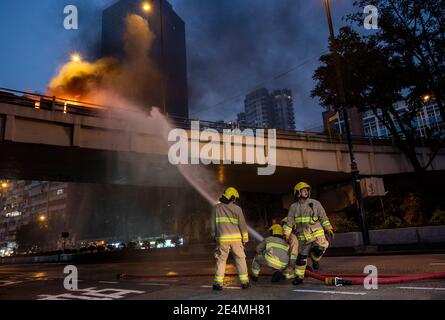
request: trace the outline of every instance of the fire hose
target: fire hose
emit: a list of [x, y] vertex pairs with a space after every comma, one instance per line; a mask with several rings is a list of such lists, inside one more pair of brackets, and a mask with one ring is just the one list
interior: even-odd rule
[[[317, 280], [323, 281], [325, 285], [334, 286], [363, 285], [365, 279], [370, 274], [318, 274], [308, 270], [307, 269], [305, 275]], [[435, 272], [437, 273], [415, 274], [411, 275], [393, 274], [379, 274], [377, 278], [377, 284], [393, 284], [425, 280], [441, 279], [445, 279], [445, 272]], [[214, 274], [189, 274], [157, 275], [138, 275], [118, 274], [117, 279], [152, 279], [175, 278], [206, 277], [212, 277]], [[236, 277], [238, 274], [226, 274], [225, 277]], [[345, 279], [347, 278], [353, 278], [351, 279]]]
[[[314, 279], [322, 281], [327, 285], [334, 286], [359, 285], [364, 285], [364, 278], [369, 276], [369, 274], [333, 274], [331, 275], [319, 274], [306, 270], [306, 275]], [[384, 274], [378, 275], [377, 280], [377, 284], [394, 284], [408, 282], [418, 281], [422, 280], [445, 279], [445, 272], [435, 272], [437, 273], [416, 274], [410, 275], [392, 274]], [[351, 279], [344, 279], [346, 278], [353, 278]]]

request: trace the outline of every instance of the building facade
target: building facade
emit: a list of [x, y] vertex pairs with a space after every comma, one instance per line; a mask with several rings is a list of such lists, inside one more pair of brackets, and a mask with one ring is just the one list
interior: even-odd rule
[[275, 90], [272, 94], [274, 101], [274, 126], [277, 130], [290, 131], [295, 131], [295, 120], [294, 113], [292, 92], [286, 88], [281, 90]]
[[261, 128], [272, 128], [274, 123], [273, 118], [273, 101], [267, 89], [263, 88], [254, 91], [248, 94], [245, 99], [245, 110], [246, 124], [248, 127]]
[[[413, 124], [413, 126], [417, 131], [420, 137], [430, 137], [436, 134], [444, 133], [445, 129], [444, 121], [442, 119], [439, 108], [436, 104], [430, 103], [424, 105], [415, 118]], [[370, 137], [387, 137], [391, 135], [389, 131], [381, 121], [374, 115], [372, 111], [368, 111], [363, 114], [364, 135]], [[405, 108], [402, 104], [395, 107], [402, 114]], [[400, 131], [400, 128], [395, 121], [397, 130]]]
[[[412, 124], [417, 131], [420, 137], [431, 137], [435, 135], [443, 135], [445, 131], [445, 124], [440, 114], [439, 107], [433, 103], [428, 103], [423, 105], [422, 109], [419, 111]], [[350, 113], [350, 121], [353, 135], [359, 135], [369, 137], [390, 137], [391, 133], [386, 127], [372, 111], [367, 111], [363, 113], [356, 112], [352, 117]], [[323, 115], [325, 131], [332, 134], [337, 133], [341, 134], [345, 132], [344, 121], [342, 114], [331, 111], [325, 111]], [[406, 110], [406, 106], [401, 103], [395, 105], [395, 109], [402, 115]], [[395, 120], [394, 122], [397, 129], [400, 133], [401, 129]]]
[[[7, 187], [3, 188], [0, 194], [0, 248], [11, 247], [17, 247], [17, 231], [23, 226], [35, 221], [45, 222], [52, 221], [62, 222], [57, 224], [60, 228], [60, 232], [66, 231], [68, 208], [69, 204], [68, 199], [69, 188], [67, 183], [27, 181], [20, 180], [7, 182]], [[59, 245], [55, 242], [51, 248], [46, 249], [54, 249]]]
[[295, 123], [292, 93], [289, 89], [275, 90], [271, 95], [266, 88], [260, 88], [248, 94], [245, 99], [245, 123], [247, 127], [262, 128], [268, 128], [287, 131], [295, 131]]
[[172, 116], [188, 118], [188, 98], [186, 52], [185, 23], [176, 13], [171, 5], [165, 0], [150, 0], [152, 8], [149, 12], [143, 11], [141, 0], [121, 0], [104, 10], [102, 21], [102, 57], [114, 57], [121, 60], [125, 58], [124, 48], [125, 18], [131, 14], [136, 14], [147, 19], [151, 30], [155, 36], [154, 41], [149, 53], [149, 57], [155, 68], [161, 72], [156, 81], [151, 81], [146, 90], [147, 95], [143, 97], [143, 104], [150, 107], [157, 106], [162, 110], [165, 103], [165, 112]]

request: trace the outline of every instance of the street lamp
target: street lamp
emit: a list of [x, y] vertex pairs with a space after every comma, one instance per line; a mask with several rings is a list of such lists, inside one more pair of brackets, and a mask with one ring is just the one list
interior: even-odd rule
[[424, 102], [425, 103], [429, 102], [431, 100], [431, 96], [428, 94], [427, 94], [423, 96], [422, 99]]
[[76, 53], [75, 53], [71, 55], [71, 61], [74, 62], [80, 62], [82, 60], [80, 54]]
[[331, 46], [336, 71], [338, 95], [340, 99], [341, 107], [341, 111], [343, 115], [349, 151], [351, 166], [351, 171], [354, 193], [356, 197], [356, 202], [358, 214], [358, 220], [361, 230], [364, 245], [369, 245], [370, 242], [368, 230], [366, 224], [363, 200], [360, 183], [359, 172], [353, 149], [352, 139], [348, 114], [346, 108], [346, 101], [342, 75], [340, 65], [340, 59], [336, 43], [330, 7], [330, 0], [324, 0], [330, 36]]
[[2, 182], [1, 184], [1, 188], [5, 189], [8, 188], [9, 184], [6, 182]]
[[41, 223], [42, 222], [46, 221], [46, 216], [42, 214], [38, 217], [38, 219]]
[[152, 5], [148, 2], [144, 2], [142, 5], [142, 7], [143, 11], [147, 12], [147, 13], [152, 11]]

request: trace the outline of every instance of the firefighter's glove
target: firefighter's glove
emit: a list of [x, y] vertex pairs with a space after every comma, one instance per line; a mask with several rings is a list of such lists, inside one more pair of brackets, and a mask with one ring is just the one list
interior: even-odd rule
[[326, 230], [325, 232], [328, 237], [332, 239], [333, 239], [335, 238], [335, 234], [333, 229], [328, 229], [330, 230]]

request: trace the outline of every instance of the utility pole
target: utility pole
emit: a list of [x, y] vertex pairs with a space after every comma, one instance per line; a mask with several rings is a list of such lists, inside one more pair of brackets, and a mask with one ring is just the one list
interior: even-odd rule
[[329, 28], [332, 53], [334, 57], [334, 62], [336, 71], [338, 95], [341, 105], [341, 110], [344, 120], [351, 165], [351, 172], [354, 192], [356, 199], [357, 210], [358, 216], [358, 220], [362, 235], [364, 245], [370, 245], [369, 233], [367, 228], [363, 200], [360, 183], [359, 172], [354, 153], [353, 148], [349, 118], [346, 107], [346, 98], [340, 64], [340, 60], [334, 32], [329, 0], [324, 0], [328, 23]]

